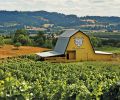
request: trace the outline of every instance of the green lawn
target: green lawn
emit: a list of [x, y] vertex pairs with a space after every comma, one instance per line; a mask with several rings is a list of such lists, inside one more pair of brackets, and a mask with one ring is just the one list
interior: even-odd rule
[[109, 52], [114, 53], [120, 54], [120, 48], [114, 47], [109, 47], [105, 46], [107, 47], [102, 47], [95, 49], [97, 50]]

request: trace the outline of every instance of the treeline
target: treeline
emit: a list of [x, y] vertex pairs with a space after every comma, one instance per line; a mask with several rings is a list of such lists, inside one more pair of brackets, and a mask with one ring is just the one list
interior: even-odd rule
[[28, 33], [29, 32], [23, 29], [19, 29], [21, 30], [16, 30], [16, 32], [10, 35], [4, 35], [0, 36], [0, 46], [3, 46], [5, 44], [11, 44], [18, 47], [22, 45], [23, 46], [36, 46], [49, 48], [53, 48], [57, 40], [57, 39], [52, 36], [53, 37], [48, 37], [45, 35], [46, 33], [42, 31], [39, 31], [37, 35], [35, 36], [30, 36], [30, 34]]
[[[118, 39], [106, 38], [102, 38], [96, 35], [92, 34], [93, 35], [89, 35], [91, 42], [94, 48], [103, 47], [103, 46], [114, 47], [120, 47], [120, 40]], [[104, 37], [104, 34], [103, 35]], [[101, 36], [102, 36], [102, 35], [101, 34]]]
[[[57, 38], [53, 36], [55, 35], [51, 33], [49, 34], [47, 34], [47, 33], [43, 31], [40, 31], [36, 34], [38, 35], [32, 36], [30, 36], [29, 32], [23, 29], [19, 29], [21, 30], [18, 30], [14, 33], [10, 35], [4, 35], [0, 36], [0, 47], [4, 46], [4, 44], [11, 44], [17, 47], [22, 46], [20, 45], [25, 46], [33, 46], [44, 47], [53, 49], [57, 41]], [[97, 37], [93, 34], [88, 36], [90, 36], [90, 38], [91, 42], [94, 48], [105, 46], [118, 47], [120, 47], [120, 40], [110, 39], [105, 39], [98, 37]], [[56, 34], [60, 34], [62, 33], [58, 33]]]

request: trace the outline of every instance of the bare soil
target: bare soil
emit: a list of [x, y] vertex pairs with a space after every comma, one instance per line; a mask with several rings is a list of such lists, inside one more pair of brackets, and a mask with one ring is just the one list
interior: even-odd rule
[[49, 50], [50, 49], [37, 47], [25, 46], [18, 47], [20, 48], [18, 49], [12, 45], [5, 45], [1, 48], [0, 49], [0, 59], [3, 58], [11, 57], [23, 55], [30, 54], [32, 54], [45, 51]]

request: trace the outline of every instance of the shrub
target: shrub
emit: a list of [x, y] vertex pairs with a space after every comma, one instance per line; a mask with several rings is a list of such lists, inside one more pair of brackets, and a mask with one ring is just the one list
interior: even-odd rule
[[21, 45], [21, 43], [19, 42], [15, 43], [14, 45], [18, 50]]

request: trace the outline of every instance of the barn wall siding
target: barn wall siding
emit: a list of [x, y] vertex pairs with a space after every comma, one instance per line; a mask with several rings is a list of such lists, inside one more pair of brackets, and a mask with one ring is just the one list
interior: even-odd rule
[[[68, 50], [69, 52], [70, 50], [73, 51], [71, 50], [76, 51], [76, 60], [74, 61], [81, 61], [96, 60], [111, 60], [112, 58], [112, 56], [111, 55], [101, 54], [95, 54], [94, 50], [90, 41], [89, 37], [87, 37], [84, 33], [80, 32], [77, 32], [77, 33], [73, 35], [70, 39], [67, 49], [66, 54]], [[79, 38], [83, 38], [83, 44], [79, 47], [76, 45], [74, 41], [76, 40], [74, 39], [78, 37]]]

